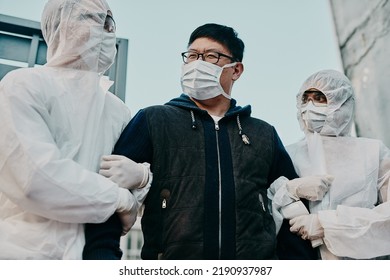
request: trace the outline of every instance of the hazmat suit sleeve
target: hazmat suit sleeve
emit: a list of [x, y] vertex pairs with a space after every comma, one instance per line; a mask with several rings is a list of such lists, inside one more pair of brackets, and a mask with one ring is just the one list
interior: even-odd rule
[[[279, 224], [277, 225], [278, 229], [277, 234], [277, 255], [279, 259], [293, 259], [297, 260], [316, 259], [316, 251], [312, 248], [310, 241], [301, 239], [300, 237], [290, 231], [289, 221], [286, 219], [281, 219]], [[270, 184], [278, 178], [281, 178], [281, 185], [284, 185], [283, 181], [288, 181], [298, 177], [295, 171], [292, 161], [275, 129], [274, 131], [274, 140], [275, 145], [274, 148], [275, 154], [270, 173], [269, 180]]]
[[[71, 159], [63, 156], [56, 141], [61, 141], [62, 137], [54, 136], [48, 125], [50, 118], [52, 104], [34, 89], [34, 83], [30, 86], [22, 82], [24, 78], [16, 73], [10, 73], [0, 84], [0, 118], [1, 123], [0, 144], [0, 191], [23, 210], [50, 219], [68, 223], [82, 223], [91, 222], [96, 223], [105, 221], [115, 212], [119, 193], [119, 189], [116, 184], [94, 172], [88, 170]], [[68, 135], [62, 135], [65, 139]]]
[[268, 196], [272, 202], [271, 209], [272, 207], [272, 213], [276, 224], [276, 228], [278, 232], [282, 219], [290, 219], [302, 215], [310, 214], [301, 199], [305, 199], [311, 201], [316, 201], [321, 200], [329, 189], [334, 178], [329, 175], [316, 175], [314, 176], [308, 176], [289, 180], [283, 176], [280, 177], [272, 183], [268, 191]]
[[[122, 254], [120, 250], [119, 251], [122, 228], [121, 222], [116, 215], [112, 215], [105, 223], [97, 224], [86, 224], [85, 229], [85, 235], [86, 243], [83, 252], [83, 259], [96, 260], [114, 260], [121, 259]], [[113, 154], [122, 155], [127, 157], [137, 162], [149, 162], [153, 167], [152, 152], [152, 144], [149, 136], [147, 122], [145, 116], [144, 110], [140, 110], [132, 119], [123, 131], [114, 148]], [[150, 173], [148, 185], [144, 188], [150, 188], [152, 177]], [[145, 199], [146, 195], [142, 198], [142, 202]]]
[[296, 201], [289, 195], [287, 190], [286, 185], [289, 180], [285, 176], [281, 176], [271, 184], [270, 188], [267, 191], [267, 195], [269, 199], [271, 205], [270, 206], [272, 210], [272, 214], [276, 225], [276, 232], [279, 232], [281, 226], [284, 218], [281, 209], [286, 206], [291, 204]]
[[390, 199], [389, 195], [390, 181], [390, 151], [382, 144], [381, 149], [381, 156], [378, 174], [378, 200], [380, 204], [372, 209], [339, 205], [336, 210], [319, 211], [318, 216], [320, 222], [324, 230], [324, 240], [329, 250], [336, 256], [360, 259], [367, 259], [386, 255], [390, 255], [390, 244], [389, 240], [390, 226]]

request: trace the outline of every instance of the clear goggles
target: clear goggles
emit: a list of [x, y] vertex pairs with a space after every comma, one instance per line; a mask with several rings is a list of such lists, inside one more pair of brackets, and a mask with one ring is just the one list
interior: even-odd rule
[[316, 90], [306, 90], [302, 95], [301, 99], [301, 103], [302, 107], [306, 106], [311, 100], [313, 104], [314, 105], [318, 107], [326, 107], [327, 105], [327, 99], [325, 95], [320, 91]]

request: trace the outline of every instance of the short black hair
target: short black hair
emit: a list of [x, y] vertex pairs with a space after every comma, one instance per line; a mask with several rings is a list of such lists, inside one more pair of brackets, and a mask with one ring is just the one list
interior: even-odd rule
[[242, 40], [238, 38], [238, 34], [233, 28], [226, 26], [214, 23], [207, 23], [195, 29], [190, 36], [188, 44], [188, 48], [196, 39], [205, 37], [215, 41], [221, 44], [228, 49], [231, 53], [233, 58], [237, 61], [242, 62], [244, 50], [244, 44]]

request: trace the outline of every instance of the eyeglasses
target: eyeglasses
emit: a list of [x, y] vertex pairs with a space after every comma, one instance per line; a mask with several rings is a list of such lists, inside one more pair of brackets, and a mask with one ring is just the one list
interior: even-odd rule
[[327, 99], [325, 95], [320, 91], [316, 90], [308, 90], [303, 93], [301, 100], [302, 105], [303, 105], [307, 104], [310, 100], [312, 101], [314, 105], [321, 106], [323, 106], [327, 104]]
[[181, 53], [182, 58], [184, 63], [189, 63], [199, 59], [199, 57], [202, 57], [202, 60], [213, 64], [217, 64], [219, 61], [221, 57], [225, 57], [231, 60], [231, 61], [235, 61], [236, 60], [232, 57], [218, 52], [211, 51], [203, 53], [199, 53], [193, 51], [189, 51]]
[[116, 29], [116, 25], [114, 20], [112, 16], [108, 14], [107, 14], [104, 25], [104, 29], [109, 33], [115, 33]]

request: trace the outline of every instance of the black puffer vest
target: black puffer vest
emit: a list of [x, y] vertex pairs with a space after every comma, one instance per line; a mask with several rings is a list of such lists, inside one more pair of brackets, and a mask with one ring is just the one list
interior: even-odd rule
[[[140, 256], [145, 259], [274, 259], [276, 243], [275, 228], [271, 215], [267, 211], [267, 199], [266, 192], [269, 185], [269, 173], [274, 158], [275, 134], [272, 126], [260, 120], [250, 117], [250, 107], [236, 107], [234, 99], [230, 109], [224, 118], [219, 121], [219, 128], [215, 125], [213, 119], [204, 111], [199, 109], [188, 99], [182, 97], [162, 106], [155, 106], [145, 109], [149, 132], [153, 148], [152, 170], [153, 174], [153, 183], [145, 203], [145, 210], [141, 222], [144, 235], [144, 245]], [[243, 133], [248, 137], [249, 143], [242, 138]]]

